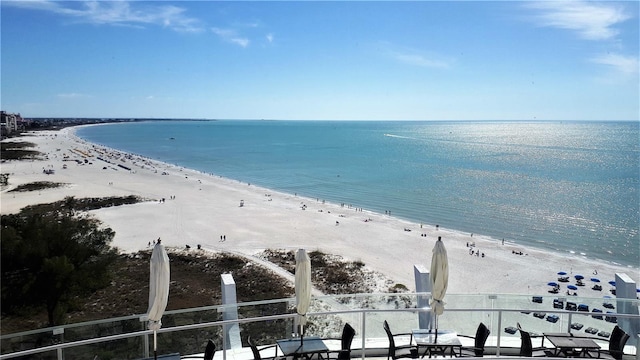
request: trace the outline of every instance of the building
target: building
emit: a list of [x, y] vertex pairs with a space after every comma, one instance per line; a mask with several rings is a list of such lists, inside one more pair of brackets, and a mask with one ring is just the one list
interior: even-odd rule
[[13, 133], [17, 132], [21, 125], [23, 125], [23, 120], [20, 114], [9, 113], [5, 111], [0, 111], [0, 128], [2, 137], [11, 135]]

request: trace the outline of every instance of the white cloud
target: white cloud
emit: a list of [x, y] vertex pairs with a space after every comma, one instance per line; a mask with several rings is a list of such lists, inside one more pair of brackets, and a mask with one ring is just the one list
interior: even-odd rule
[[272, 43], [274, 40], [274, 35], [271, 33], [270, 33], [266, 35], [266, 38], [269, 43]]
[[424, 50], [403, 46], [399, 46], [387, 41], [381, 41], [376, 44], [376, 46], [379, 52], [386, 57], [394, 60], [397, 62], [414, 66], [429, 68], [448, 69], [455, 63], [455, 59], [450, 57], [444, 56], [436, 52]]
[[406, 47], [399, 47], [384, 41], [378, 44], [384, 55], [398, 62], [409, 65], [430, 68], [438, 68], [443, 69], [450, 68], [454, 60], [435, 53]]
[[65, 99], [88, 98], [92, 97], [91, 96], [86, 94], [76, 93], [60, 93], [62, 94], [57, 94], [57, 97]]
[[223, 40], [240, 46], [246, 48], [250, 44], [250, 40], [248, 38], [240, 36], [235, 30], [231, 29], [225, 29], [213, 27], [215, 28], [210, 29]]
[[449, 62], [440, 59], [432, 58], [420, 54], [398, 53], [394, 53], [393, 55], [395, 59], [401, 62], [408, 64], [422, 67], [439, 68], [449, 68], [450, 66]]
[[595, 63], [604, 65], [612, 67], [615, 70], [627, 74], [637, 74], [639, 71], [639, 62], [638, 57], [631, 56], [627, 56], [619, 54], [608, 53], [592, 58], [591, 61]]
[[100, 24], [138, 27], [148, 25], [157, 25], [166, 27], [176, 31], [191, 32], [201, 31], [200, 21], [185, 15], [185, 9], [171, 5], [157, 5], [153, 3], [144, 3], [144, 5], [135, 2], [121, 1], [99, 1], [77, 2], [60, 2], [45, 0], [34, 0], [36, 1], [5, 2], [6, 5], [52, 12], [70, 17], [79, 21], [96, 24]]
[[528, 4], [527, 7], [532, 9], [539, 10], [536, 20], [540, 26], [551, 27], [572, 30], [578, 33], [580, 37], [590, 40], [604, 40], [613, 39], [617, 36], [618, 30], [614, 26], [629, 19], [630, 17], [619, 3], [608, 3], [588, 2], [580, 0], [566, 0], [562, 1], [539, 1]]

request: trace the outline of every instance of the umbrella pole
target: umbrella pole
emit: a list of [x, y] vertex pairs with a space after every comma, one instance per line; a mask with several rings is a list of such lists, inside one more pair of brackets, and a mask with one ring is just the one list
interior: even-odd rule
[[436, 315], [435, 318], [435, 339], [434, 343], [437, 343], [438, 331], [438, 315]]
[[154, 330], [154, 359], [157, 360], [157, 332], [158, 331]]

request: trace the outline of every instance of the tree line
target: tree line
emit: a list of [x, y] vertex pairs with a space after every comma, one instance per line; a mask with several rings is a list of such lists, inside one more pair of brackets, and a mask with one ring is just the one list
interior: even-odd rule
[[[47, 311], [49, 326], [64, 324], [66, 312], [75, 309], [73, 299], [96, 291], [107, 286], [110, 282], [109, 267], [117, 258], [117, 250], [110, 245], [116, 233], [112, 229], [102, 227], [100, 221], [78, 210], [77, 205], [86, 203], [69, 197], [62, 201], [44, 206], [25, 208], [19, 214], [1, 215], [2, 236], [0, 241], [1, 275], [1, 310], [3, 315], [29, 313], [30, 309], [45, 307]], [[108, 202], [112, 204], [115, 200], [112, 197]]]

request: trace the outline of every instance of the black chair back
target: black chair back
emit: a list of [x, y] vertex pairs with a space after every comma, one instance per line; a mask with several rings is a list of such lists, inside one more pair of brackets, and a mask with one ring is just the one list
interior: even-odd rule
[[522, 357], [532, 357], [533, 351], [532, 343], [530, 334], [526, 331], [520, 330], [521, 338], [521, 343], [520, 354], [518, 354]]
[[622, 359], [624, 347], [626, 343], [629, 338], [629, 335], [617, 325], [613, 329], [609, 342], [609, 352], [614, 358], [618, 360]]
[[341, 350], [338, 355], [338, 359], [349, 359], [350, 357], [351, 346], [353, 339], [355, 335], [355, 331], [351, 325], [347, 323], [345, 323], [342, 334], [341, 343]]
[[214, 356], [216, 349], [215, 343], [210, 339], [207, 344], [204, 354], [204, 360], [211, 360], [215, 357]]
[[475, 343], [474, 345], [475, 349], [474, 351], [476, 356], [483, 357], [484, 351], [484, 347], [488, 338], [490, 334], [490, 330], [482, 323], [480, 323], [477, 329], [475, 339]]
[[388, 337], [389, 345], [388, 359], [389, 357], [395, 360], [395, 343], [393, 335], [390, 330], [388, 322], [384, 319], [383, 327]]
[[259, 351], [257, 347], [253, 342], [250, 336], [247, 339], [248, 344], [249, 344], [251, 349], [254, 356], [254, 360], [261, 360], [261, 356]]

